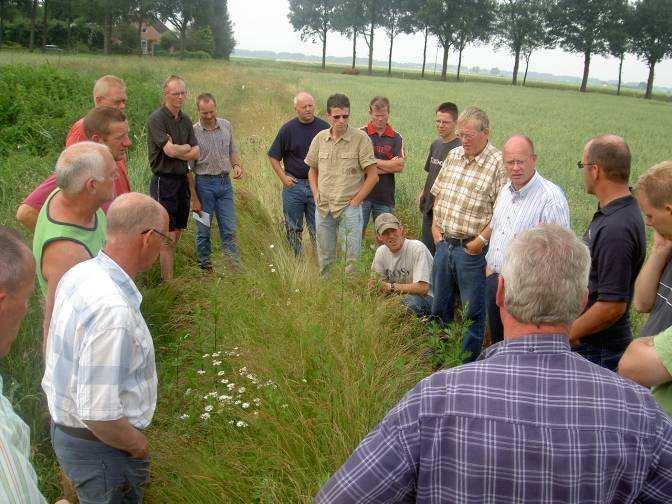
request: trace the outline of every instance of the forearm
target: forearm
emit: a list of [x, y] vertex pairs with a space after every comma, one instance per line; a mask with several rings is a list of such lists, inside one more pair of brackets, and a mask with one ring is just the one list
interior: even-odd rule
[[318, 196], [318, 169], [315, 167], [310, 167], [308, 174], [308, 179], [311, 191], [313, 195], [314, 200], [317, 204]]
[[360, 204], [368, 195], [373, 189], [378, 182], [379, 178], [376, 169], [376, 165], [372, 165], [366, 169], [366, 177], [360, 189], [352, 199], [351, 201], [355, 202], [356, 204]]
[[99, 439], [104, 443], [108, 445], [131, 454], [135, 455], [142, 451], [147, 442], [143, 434], [129, 423], [127, 418], [124, 417], [117, 420], [109, 421], [83, 421], [87, 426], [95, 435]]
[[390, 160], [377, 160], [377, 169], [378, 173], [389, 173], [387, 174], [403, 172], [404, 164], [404, 158], [396, 157]]
[[622, 357], [618, 365], [618, 373], [646, 387], [650, 387], [671, 381], [672, 377], [661, 361], [655, 350], [653, 337], [639, 338], [631, 342]]
[[440, 227], [436, 224], [436, 220], [434, 219], [432, 223], [432, 225], [431, 229], [433, 238], [435, 243], [437, 243], [442, 240], [442, 231]]
[[583, 337], [599, 332], [611, 326], [622, 316], [625, 311], [627, 306], [625, 302], [611, 302], [599, 301], [594, 304], [572, 324], [570, 331], [570, 341], [574, 344], [578, 344]]
[[492, 233], [492, 230], [490, 222], [479, 234], [484, 238], [489, 241], [491, 237]]
[[283, 166], [282, 166], [280, 161], [276, 159], [269, 156], [269, 161], [271, 165], [273, 170], [280, 181], [283, 182], [286, 176], [284, 172]]
[[236, 165], [240, 166], [240, 163], [239, 158], [237, 153], [230, 153], [229, 157], [231, 164], [232, 167]]
[[655, 302], [658, 285], [660, 278], [667, 263], [667, 254], [663, 254], [653, 248], [648, 259], [645, 263], [635, 281], [633, 299], [633, 306], [635, 310], [641, 313], [647, 313], [651, 311]]
[[426, 296], [429, 290], [429, 285], [424, 282], [414, 282], [412, 283], [395, 283], [393, 292], [403, 294], [412, 294], [422, 296]]
[[191, 198], [194, 199], [198, 200], [198, 196], [196, 191], [195, 182], [195, 178], [193, 173], [190, 169], [187, 174], [188, 185], [189, 187]]

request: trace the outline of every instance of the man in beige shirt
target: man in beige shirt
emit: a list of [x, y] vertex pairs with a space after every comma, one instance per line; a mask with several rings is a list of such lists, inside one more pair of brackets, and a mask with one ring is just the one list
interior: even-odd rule
[[320, 270], [323, 274], [336, 259], [336, 237], [338, 232], [346, 254], [347, 272], [351, 273], [360, 254], [363, 222], [361, 204], [378, 181], [377, 166], [371, 141], [366, 133], [348, 126], [350, 104], [348, 97], [342, 94], [334, 94], [327, 99], [327, 119], [331, 125], [330, 129], [322, 131], [315, 136], [308, 151], [305, 161], [309, 168], [308, 179], [316, 205], [316, 232], [318, 259]]

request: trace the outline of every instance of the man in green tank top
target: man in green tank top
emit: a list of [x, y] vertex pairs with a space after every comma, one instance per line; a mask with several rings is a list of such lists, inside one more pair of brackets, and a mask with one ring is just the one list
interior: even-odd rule
[[35, 257], [38, 282], [45, 299], [44, 336], [46, 341], [56, 288], [62, 275], [75, 265], [96, 255], [104, 245], [106, 228], [105, 216], [100, 208], [101, 204], [114, 198], [114, 186], [117, 170], [112, 154], [107, 146], [92, 142], [81, 142], [66, 148], [58, 158], [55, 170], [58, 188], [50, 195], [39, 213], [33, 240], [33, 253]]

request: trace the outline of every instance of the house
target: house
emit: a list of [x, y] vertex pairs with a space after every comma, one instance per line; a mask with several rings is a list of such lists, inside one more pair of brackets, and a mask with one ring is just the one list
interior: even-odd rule
[[[142, 22], [140, 31], [141, 49], [144, 55], [148, 54], [153, 55], [155, 46], [159, 44], [161, 40], [161, 35], [166, 32], [170, 31], [170, 29], [157, 19], [149, 19]], [[136, 22], [131, 24], [137, 28], [139, 24]]]

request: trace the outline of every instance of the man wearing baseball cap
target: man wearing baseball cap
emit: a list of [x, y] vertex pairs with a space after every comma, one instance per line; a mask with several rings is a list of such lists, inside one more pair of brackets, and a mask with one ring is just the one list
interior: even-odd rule
[[376, 287], [383, 292], [388, 293], [405, 294], [402, 302], [407, 309], [420, 317], [429, 315], [433, 301], [430, 278], [433, 264], [433, 258], [426, 246], [419, 240], [405, 239], [404, 234], [404, 229], [399, 220], [392, 213], [383, 213], [375, 219], [375, 227], [377, 238], [382, 245], [377, 249], [372, 266], [372, 275], [370, 285]]

